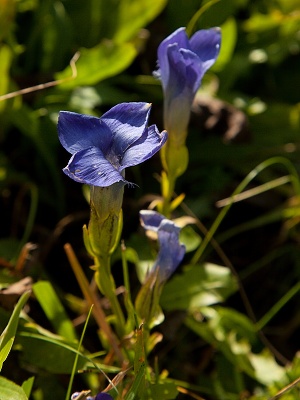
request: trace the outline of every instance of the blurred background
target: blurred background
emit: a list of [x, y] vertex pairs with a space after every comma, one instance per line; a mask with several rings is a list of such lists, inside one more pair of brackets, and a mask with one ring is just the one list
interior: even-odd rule
[[[84, 266], [91, 265], [83, 247], [81, 226], [88, 221], [89, 209], [81, 187], [63, 174], [62, 169], [68, 162], [69, 156], [59, 143], [56, 128], [58, 111], [67, 110], [99, 116], [115, 104], [130, 101], [146, 101], [152, 103], [151, 121], [163, 130], [162, 111], [163, 98], [160, 83], [151, 74], [157, 68], [156, 53], [159, 43], [178, 27], [189, 26], [194, 31], [219, 25], [222, 30], [222, 47], [218, 61], [206, 75], [194, 103], [188, 139], [190, 159], [188, 172], [178, 180], [177, 193], [186, 193], [185, 205], [208, 229], [222, 209], [222, 199], [226, 199], [253, 168], [273, 157], [278, 157], [249, 184], [248, 190], [264, 184], [262, 194], [250, 191], [248, 197], [232, 205], [215, 238], [241, 278], [255, 315], [258, 320], [298, 282], [300, 277], [299, 180], [290, 178], [291, 173], [299, 172], [300, 70], [300, 0], [221, 0], [217, 1], [183, 0], [0, 0], [0, 260], [0, 286], [29, 276], [34, 280], [49, 279], [63, 298], [67, 292], [69, 297], [65, 302], [73, 318], [77, 312], [72, 311], [70, 296], [79, 296], [78, 286], [63, 251], [64, 242], [71, 242]], [[160, 158], [156, 156], [145, 164], [126, 171], [128, 180], [137, 183], [137, 188], [126, 188], [124, 202], [124, 240], [130, 242], [139, 225], [138, 210], [147, 206], [153, 197], [159, 195]], [[299, 347], [300, 322], [299, 289], [264, 328], [264, 334], [285, 360], [292, 360]], [[211, 372], [213, 356], [210, 347], [201, 345], [203, 366], [194, 352], [197, 343], [188, 334], [180, 349], [176, 348], [175, 337], [170, 338], [165, 366], [175, 378], [197, 383], [198, 370]], [[16, 354], [7, 365], [5, 375], [19, 382], [25, 373]], [[243, 313], [247, 312], [238, 292], [227, 300], [227, 305]], [[33, 302], [30, 314], [43, 326], [49, 329], [38, 305]], [[206, 260], [219, 264], [224, 263], [212, 247], [207, 249]], [[3, 322], [12, 306], [3, 294], [0, 298]], [[56, 387], [65, 385], [64, 378], [52, 378], [57, 398], [64, 398]], [[6, 96], [6, 94], [32, 87], [24, 94]], [[77, 52], [76, 71], [69, 63]], [[97, 342], [91, 337], [90, 346], [96, 350]], [[44, 85], [38, 90], [34, 90], [35, 85]]]

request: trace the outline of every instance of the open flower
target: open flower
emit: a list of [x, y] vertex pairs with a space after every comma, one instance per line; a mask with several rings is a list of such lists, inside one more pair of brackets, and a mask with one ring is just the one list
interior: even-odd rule
[[147, 127], [151, 104], [139, 102], [117, 104], [100, 118], [64, 111], [59, 112], [58, 128], [59, 140], [63, 146], [72, 156], [68, 164], [63, 170], [69, 177], [76, 181], [94, 186], [107, 187], [117, 182], [129, 183], [124, 178], [124, 169], [141, 163], [153, 156], [163, 145], [168, 137], [166, 131], [160, 133], [155, 125]]
[[170, 140], [175, 142], [180, 146], [184, 144], [186, 136], [186, 132], [190, 114], [191, 105], [205, 73], [215, 62], [219, 54], [221, 39], [221, 32], [219, 28], [213, 28], [205, 30], [199, 30], [189, 39], [184, 28], [179, 28], [162, 42], [159, 46], [158, 51], [158, 65], [159, 69], [154, 74], [161, 80], [164, 93], [164, 111], [165, 127], [170, 135]]
[[173, 222], [157, 212], [149, 210], [142, 210], [140, 213], [141, 223], [145, 230], [149, 230], [157, 233], [159, 248], [157, 259], [151, 271], [151, 275], [156, 275], [159, 283], [165, 282], [174, 272], [182, 260], [185, 254], [185, 246], [179, 242], [179, 238], [180, 228]]

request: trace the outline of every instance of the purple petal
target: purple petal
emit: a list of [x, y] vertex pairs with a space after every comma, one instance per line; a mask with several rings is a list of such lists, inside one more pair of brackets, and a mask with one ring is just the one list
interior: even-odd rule
[[117, 169], [106, 159], [100, 149], [93, 147], [80, 151], [72, 156], [67, 166], [63, 170], [69, 177], [78, 182], [95, 186], [106, 187], [120, 181], [127, 183], [127, 182]]
[[151, 109], [151, 104], [140, 102], [132, 102], [130, 103], [121, 103], [112, 108], [101, 117], [101, 120], [105, 122], [110, 129], [114, 138], [113, 147], [113, 152], [117, 155], [122, 156], [126, 149], [141, 137], [148, 123], [149, 114]]
[[194, 53], [187, 49], [177, 49], [176, 46], [170, 46], [168, 49], [168, 56], [170, 68], [169, 82], [168, 82], [166, 90], [166, 94], [167, 98], [173, 98], [184, 92], [188, 93], [189, 97], [188, 101], [191, 103], [196, 92], [201, 82], [204, 73], [202, 67], [201, 63], [198, 56]]
[[161, 42], [158, 48], [157, 55], [158, 53], [158, 61], [159, 69], [158, 74], [162, 82], [164, 89], [169, 80], [169, 76], [170, 72], [169, 69], [169, 65], [167, 53], [169, 46], [176, 44], [178, 48], [189, 48], [189, 42], [185, 30], [183, 27], [178, 29]]
[[152, 271], [158, 270], [158, 278], [160, 282], [164, 282], [170, 277], [184, 257], [185, 253], [185, 246], [179, 243], [179, 238], [180, 228], [172, 222], [156, 211], [148, 210], [142, 210], [140, 213], [141, 224], [146, 230], [150, 230], [158, 233], [159, 248], [159, 252], [154, 266]]
[[195, 33], [190, 39], [190, 47], [199, 57], [203, 64], [202, 69], [203, 67], [203, 74], [214, 64], [219, 54], [221, 42], [221, 32], [220, 28], [212, 28], [205, 30], [201, 30]]
[[167, 219], [163, 219], [158, 229], [158, 238], [160, 247], [155, 267], [153, 268], [159, 268], [158, 277], [162, 282], [167, 280], [171, 276], [178, 266], [182, 260], [185, 254], [185, 246], [179, 243], [179, 238], [180, 228], [176, 226], [173, 222]]
[[146, 129], [142, 137], [136, 141], [133, 145], [126, 150], [123, 158], [121, 164], [120, 171], [127, 167], [139, 164], [151, 158], [154, 154], [158, 152], [167, 140], [167, 133], [168, 132], [164, 131], [160, 133], [157, 128], [155, 124]]
[[165, 218], [164, 216], [159, 213], [155, 211], [149, 210], [141, 210], [139, 213], [141, 221], [141, 225], [143, 226], [145, 230], [149, 230], [157, 232], [158, 228], [160, 224]]
[[113, 397], [107, 393], [101, 392], [103, 393], [98, 393], [95, 398], [95, 400], [113, 400]]
[[60, 142], [69, 153], [74, 154], [79, 151], [91, 147], [98, 147], [105, 153], [111, 144], [113, 138], [109, 129], [103, 121], [96, 117], [66, 111], [62, 111], [59, 113], [58, 126], [58, 134]]
[[219, 28], [214, 28], [205, 30], [201, 30], [195, 33], [189, 41], [184, 28], [180, 28], [162, 42], [158, 49], [158, 56], [159, 70], [157, 74], [161, 80], [166, 97], [169, 98], [174, 97], [183, 92], [186, 86], [190, 89], [189, 98], [193, 98], [201, 83], [201, 80], [204, 74], [214, 63], [219, 53], [221, 40], [221, 32]]

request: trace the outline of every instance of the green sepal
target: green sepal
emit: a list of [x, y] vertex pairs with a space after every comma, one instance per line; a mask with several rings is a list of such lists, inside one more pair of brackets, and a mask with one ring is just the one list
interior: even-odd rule
[[164, 320], [164, 315], [159, 305], [160, 297], [162, 292], [163, 286], [159, 281], [157, 277], [158, 269], [155, 273], [150, 273], [144, 284], [141, 288], [136, 298], [135, 305], [136, 310], [138, 315], [145, 324], [148, 329], [150, 329], [159, 324]]
[[122, 207], [123, 193], [124, 189], [122, 185], [118, 183], [108, 187], [91, 187], [91, 196], [90, 205], [91, 207], [90, 220], [87, 228], [84, 228], [84, 242], [88, 252], [94, 257], [101, 258], [106, 258], [112, 254], [119, 242], [121, 234], [123, 221], [121, 205]]
[[188, 150], [185, 145], [177, 146], [171, 142], [167, 142], [165, 146], [161, 150], [160, 154], [162, 163], [164, 169], [168, 174], [170, 176], [176, 178], [182, 175], [186, 170], [188, 166], [189, 156]]
[[172, 176], [178, 177], [182, 175], [186, 170], [188, 166], [189, 156], [187, 147], [184, 145], [180, 147], [170, 146], [167, 147], [166, 155], [166, 159], [168, 167], [169, 174], [174, 175]]
[[95, 255], [94, 253], [90, 242], [88, 229], [86, 225], [84, 225], [83, 228], [83, 237], [84, 245], [86, 249], [90, 256], [94, 257]]
[[170, 211], [174, 211], [183, 201], [185, 199], [185, 195], [183, 192], [182, 194], [178, 196], [171, 202], [170, 207]]
[[109, 253], [110, 255], [114, 252], [120, 241], [121, 236], [122, 232], [123, 224], [123, 213], [122, 209], [121, 209], [118, 216], [117, 221], [116, 229], [114, 233], [115, 233], [115, 239], [112, 243]]

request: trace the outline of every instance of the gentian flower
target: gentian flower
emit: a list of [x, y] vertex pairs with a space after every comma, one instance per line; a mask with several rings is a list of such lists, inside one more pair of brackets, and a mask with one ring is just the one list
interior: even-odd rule
[[141, 224], [145, 230], [149, 230], [157, 233], [159, 245], [159, 250], [156, 261], [151, 271], [150, 275], [157, 275], [158, 283], [164, 283], [174, 272], [182, 260], [185, 254], [185, 246], [179, 242], [179, 238], [180, 228], [173, 222], [157, 212], [149, 210], [140, 211]]
[[163, 145], [168, 137], [166, 131], [160, 133], [155, 125], [147, 127], [151, 104], [139, 102], [117, 104], [100, 118], [64, 111], [59, 112], [58, 128], [59, 140], [63, 146], [72, 156], [68, 164], [63, 170], [69, 177], [78, 182], [85, 183], [93, 186], [108, 187], [118, 182], [127, 183], [124, 176], [124, 169], [141, 163], [153, 156]]
[[[103, 392], [102, 392], [100, 393], [99, 393], [94, 397], [90, 396], [86, 397], [85, 396], [86, 400], [113, 400], [113, 397], [107, 393]], [[81, 396], [79, 395], [83, 394], [79, 392], [72, 393], [71, 400], [75, 400]]]
[[146, 325], [145, 326], [149, 329], [163, 321], [164, 317], [159, 305], [160, 298], [164, 284], [174, 272], [183, 258], [185, 253], [185, 246], [179, 243], [179, 236], [180, 228], [173, 223], [173, 222], [157, 212], [148, 210], [142, 210], [140, 214], [141, 223], [145, 230], [153, 232], [158, 235], [159, 249], [156, 261], [147, 276], [135, 299], [135, 307], [137, 314]]
[[107, 393], [103, 392], [99, 393], [98, 393], [95, 398], [95, 400], [113, 400], [113, 397]]
[[203, 77], [205, 73], [215, 62], [219, 53], [221, 41], [221, 32], [219, 28], [213, 28], [205, 30], [199, 30], [189, 39], [184, 28], [179, 28], [164, 40], [160, 43], [158, 50], [158, 65], [159, 69], [153, 74], [161, 80], [164, 94], [164, 115], [165, 127], [169, 134], [169, 141], [178, 147], [184, 145], [186, 137], [187, 126], [189, 121], [191, 106], [195, 95], [200, 86]]

